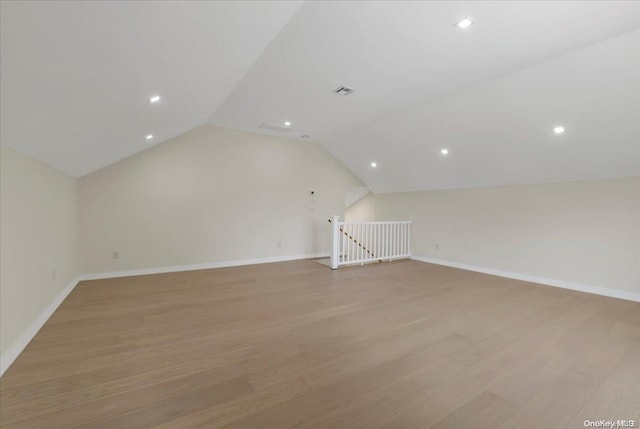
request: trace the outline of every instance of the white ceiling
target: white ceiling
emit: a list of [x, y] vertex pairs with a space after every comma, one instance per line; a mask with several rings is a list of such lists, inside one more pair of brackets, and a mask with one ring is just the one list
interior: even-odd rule
[[[278, 123], [290, 119], [297, 135], [306, 134], [323, 143], [375, 192], [384, 192], [514, 184], [640, 174], [637, 162], [640, 70], [637, 61], [640, 50], [637, 39], [616, 44], [617, 49], [595, 46], [576, 57], [569, 53], [640, 27], [640, 3], [618, 2], [379, 2], [305, 3], [212, 117], [213, 124], [278, 135], [255, 129], [263, 121]], [[463, 16], [471, 16], [477, 23], [464, 32], [452, 25]], [[560, 140], [549, 132], [556, 122], [566, 123], [567, 132]], [[357, 90], [345, 98], [330, 92], [342, 83]], [[449, 146], [451, 154], [444, 160], [439, 151]], [[374, 169], [369, 166], [373, 160], [379, 165]]]
[[[76, 176], [83, 175], [201, 125], [206, 121], [250, 68], [265, 48], [301, 5], [300, 1], [261, 2], [69, 1], [19, 2], [1, 2], [1, 108], [2, 142]], [[161, 94], [162, 102], [150, 107], [148, 99], [151, 94]], [[154, 135], [152, 142], [144, 139], [149, 133]]]
[[[383, 192], [492, 186], [636, 176], [640, 176], [640, 29], [526, 69], [384, 117], [356, 129], [327, 139], [326, 144], [331, 151], [367, 183], [374, 192]], [[554, 135], [553, 127], [560, 124], [567, 130], [561, 135]], [[439, 152], [444, 147], [450, 152], [446, 157]], [[375, 170], [369, 166], [372, 160], [378, 164]]]
[[[2, 3], [2, 141], [78, 177], [208, 121], [212, 124], [255, 132], [298, 138], [303, 133], [322, 143], [377, 192], [484, 186], [640, 175], [640, 31], [640, 2], [542, 1], [515, 2], [475, 1], [453, 2], [295, 2], [92, 2]], [[292, 121], [292, 132], [284, 134], [257, 128], [262, 122], [280, 123]], [[463, 16], [471, 16], [477, 23], [463, 32], [452, 25]], [[343, 84], [357, 89], [351, 96], [340, 97], [330, 91]], [[568, 130], [563, 136], [553, 135], [550, 128], [562, 122]], [[162, 104], [150, 106], [146, 100], [154, 92], [163, 96]], [[439, 154], [442, 147], [451, 149], [448, 157]], [[155, 134], [152, 143], [143, 139], [147, 133]]]

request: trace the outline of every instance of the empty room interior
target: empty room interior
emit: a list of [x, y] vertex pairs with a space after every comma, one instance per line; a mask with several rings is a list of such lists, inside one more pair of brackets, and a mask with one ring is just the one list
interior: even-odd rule
[[250, 428], [439, 428], [637, 428], [640, 420], [640, 1], [1, 1], [0, 304], [0, 425], [3, 429]]

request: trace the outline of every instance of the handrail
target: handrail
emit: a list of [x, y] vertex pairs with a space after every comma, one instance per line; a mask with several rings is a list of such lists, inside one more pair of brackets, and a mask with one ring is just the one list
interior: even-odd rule
[[[338, 229], [347, 237], [368, 253], [371, 257], [375, 257], [375, 255], [354, 238], [351, 236], [345, 231], [344, 231], [342, 227]], [[332, 219], [328, 219], [328, 223], [332, 223]], [[372, 224], [376, 222], [371, 222]], [[382, 262], [381, 260], [378, 261]]]
[[[396, 224], [410, 224], [413, 222], [411, 221], [395, 221], [391, 222], [387, 221], [371, 221], [369, 222], [340, 222], [341, 224], [346, 225], [377, 225], [393, 223]], [[331, 219], [329, 219], [330, 224], [331, 223]]]
[[336, 269], [340, 266], [362, 264], [369, 262], [393, 260], [411, 257], [411, 221], [361, 222], [340, 222], [340, 216], [336, 215], [327, 220], [331, 224], [332, 234], [330, 265], [332, 269]]

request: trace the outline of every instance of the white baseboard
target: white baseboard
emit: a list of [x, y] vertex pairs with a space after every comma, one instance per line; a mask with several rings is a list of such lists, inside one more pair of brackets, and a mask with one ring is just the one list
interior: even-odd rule
[[412, 256], [413, 260], [451, 267], [503, 277], [568, 289], [620, 299], [640, 302], [640, 293], [636, 293], [632, 292], [577, 283], [530, 275], [489, 268], [480, 267], [461, 263], [431, 258]]
[[[54, 312], [80, 281], [173, 272], [218, 268], [269, 263], [314, 258], [324, 258], [329, 257], [328, 253], [283, 256], [196, 264], [162, 267], [81, 275], [68, 284], [6, 351], [0, 357], [0, 377], [6, 371], [34, 337]], [[416, 256], [410, 258], [419, 261], [452, 267], [477, 272], [536, 283], [621, 299], [640, 302], [640, 293], [631, 292], [582, 284], [506, 271], [481, 267], [443, 260]]]
[[0, 377], [6, 371], [39, 331], [49, 318], [80, 281], [79, 277], [74, 278], [39, 315], [22, 333], [5, 352], [0, 357]]
[[261, 258], [237, 260], [195, 264], [159, 267], [120, 271], [85, 274], [80, 276], [80, 280], [92, 280], [145, 275], [208, 269], [260, 264], [297, 260], [315, 258], [322, 258], [329, 257], [329, 253], [318, 253], [314, 254], [310, 254], [281, 256]]
[[162, 267], [90, 274], [81, 275], [74, 279], [41, 313], [9, 348], [0, 357], [0, 377], [6, 371], [34, 337], [54, 312], [80, 281], [153, 274], [227, 267], [260, 264], [314, 258], [322, 258], [329, 257], [328, 253], [312, 254], [296, 255], [251, 259], [218, 262], [197, 264]]

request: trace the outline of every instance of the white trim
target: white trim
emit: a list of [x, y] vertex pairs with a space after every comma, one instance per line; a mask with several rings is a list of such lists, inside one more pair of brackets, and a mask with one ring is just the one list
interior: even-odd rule
[[640, 302], [640, 293], [632, 292], [577, 283], [567, 281], [535, 276], [531, 275], [469, 265], [456, 262], [416, 256], [413, 256], [411, 259], [423, 262], [452, 267], [477, 272], [535, 283], [579, 291], [587, 293], [599, 295], [626, 300]]
[[[325, 258], [330, 256], [326, 253], [312, 254], [272, 257], [175, 266], [142, 269], [81, 275], [70, 282], [13, 343], [0, 357], [0, 377], [6, 371], [39, 331], [49, 318], [80, 281], [173, 272], [207, 269], [260, 264], [314, 258]], [[640, 293], [631, 292], [582, 284], [506, 271], [481, 267], [443, 260], [416, 256], [411, 256], [412, 260], [441, 265], [503, 277], [579, 291], [594, 294], [621, 299], [640, 302]]]
[[412, 221], [357, 222], [339, 222], [339, 216], [334, 216], [329, 220], [332, 224], [332, 253], [330, 267], [335, 270], [340, 266], [359, 264], [370, 262], [408, 258], [411, 254], [410, 240]]
[[0, 377], [6, 371], [34, 337], [54, 312], [80, 281], [132, 276], [174, 272], [218, 268], [269, 263], [315, 258], [328, 258], [328, 253], [311, 254], [283, 256], [218, 262], [197, 264], [162, 267], [113, 272], [87, 274], [76, 277], [41, 313], [0, 357]]
[[343, 222], [339, 222], [337, 223], [341, 226], [346, 225], [374, 225], [395, 224], [410, 224], [413, 222], [411, 221], [371, 221], [367, 222], [349, 221], [345, 221]]
[[229, 267], [270, 263], [315, 258], [324, 258], [329, 257], [329, 253], [318, 253], [314, 254], [309, 254], [282, 256], [239, 260], [183, 265], [160, 267], [149, 268], [110, 272], [86, 274], [80, 276], [80, 280], [92, 280], [144, 275], [197, 270]]
[[71, 281], [39, 315], [22, 333], [0, 357], [0, 377], [10, 367], [15, 360], [39, 331], [50, 317], [80, 281], [80, 277], [77, 277]]
[[339, 266], [361, 265], [365, 263], [386, 262], [390, 262], [398, 260], [407, 259], [411, 258], [411, 254], [402, 254], [404, 255], [399, 255], [391, 257], [379, 258], [374, 257], [372, 258], [367, 258], [354, 260], [350, 260], [346, 262], [340, 262]]

